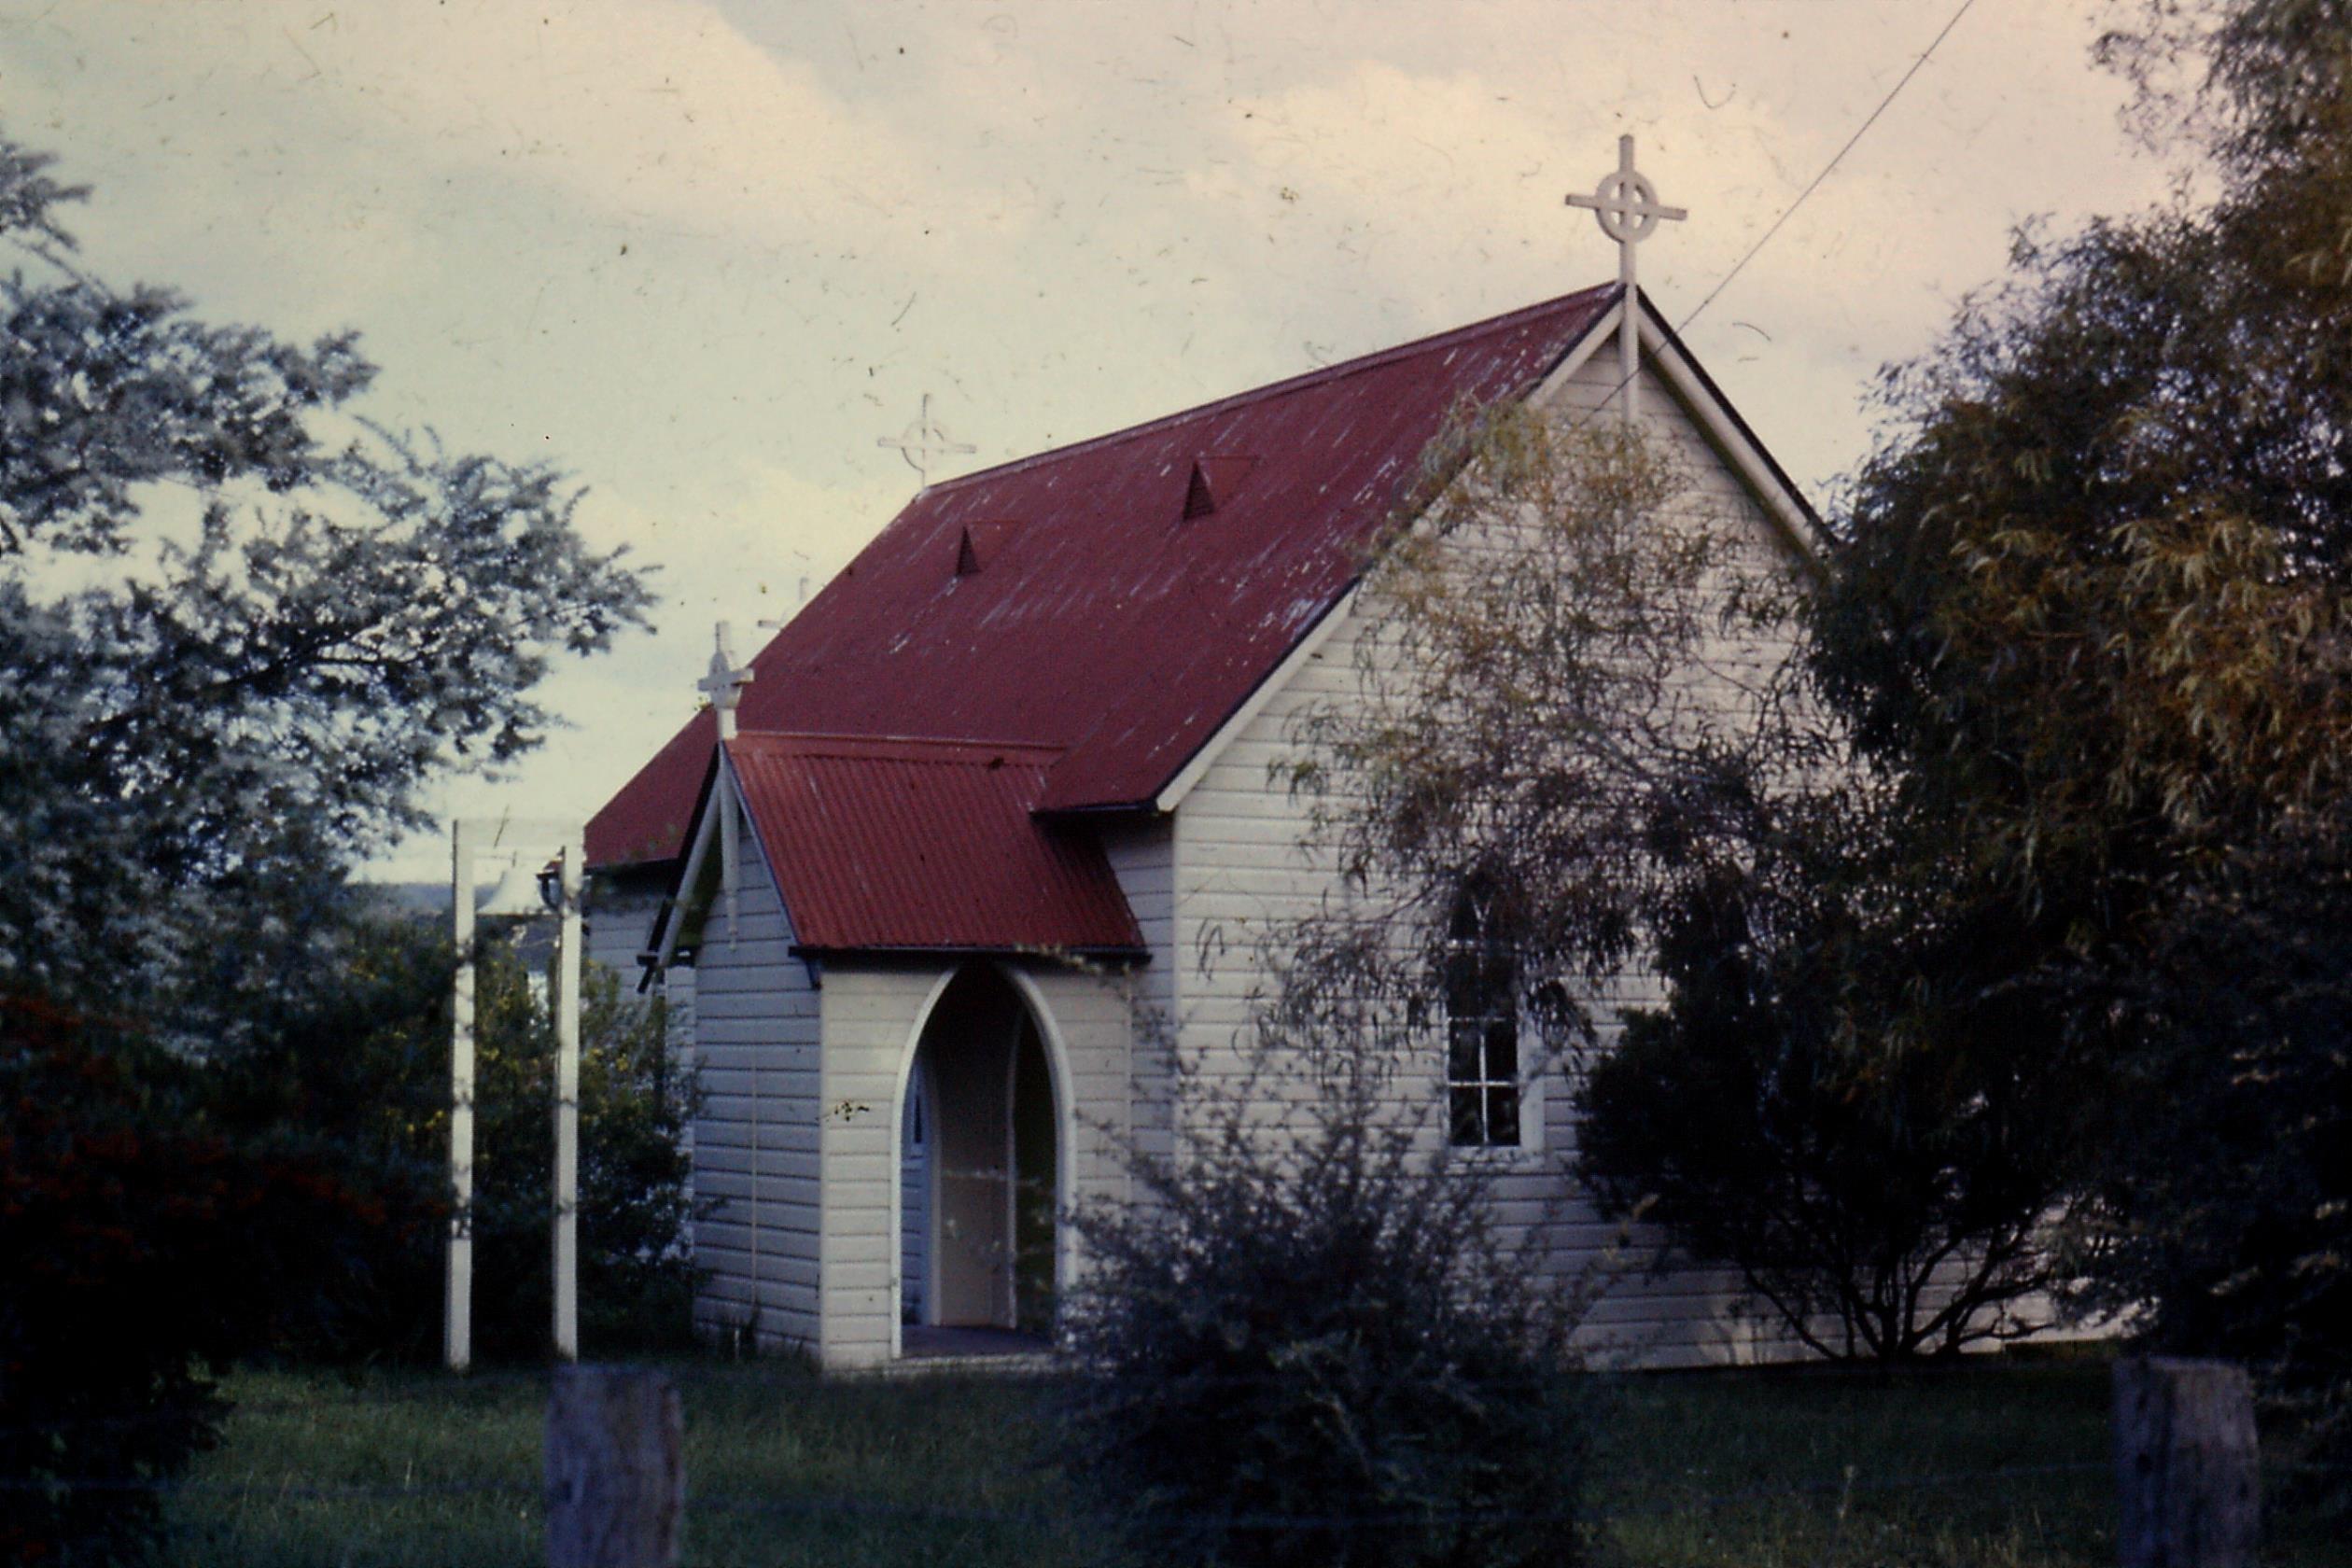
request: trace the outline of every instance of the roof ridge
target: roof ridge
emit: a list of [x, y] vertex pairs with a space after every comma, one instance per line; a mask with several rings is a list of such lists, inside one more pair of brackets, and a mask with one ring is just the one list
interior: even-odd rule
[[1521, 307], [1483, 320], [1435, 332], [1347, 360], [1311, 370], [1123, 427], [926, 485], [917, 492], [917, 498], [949, 492], [981, 481], [1003, 476], [1120, 441], [1147, 434], [1173, 424], [1241, 407], [1316, 385], [1323, 385], [1483, 334], [1621, 288], [1620, 283], [1604, 283]]
[[735, 742], [786, 742], [814, 752], [829, 747], [950, 749], [975, 751], [1009, 751], [1036, 753], [1046, 759], [1058, 759], [1069, 748], [1044, 742], [929, 735], [852, 734], [745, 727], [734, 737]]

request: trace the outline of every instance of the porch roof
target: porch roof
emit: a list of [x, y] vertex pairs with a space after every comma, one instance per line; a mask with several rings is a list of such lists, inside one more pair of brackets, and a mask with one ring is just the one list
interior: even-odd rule
[[1096, 836], [1032, 815], [1060, 749], [1013, 744], [747, 733], [727, 743], [727, 754], [758, 840], [775, 876], [799, 946], [813, 952], [913, 950], [1043, 950], [1110, 955], [1140, 954], [1144, 945], [1137, 923]]

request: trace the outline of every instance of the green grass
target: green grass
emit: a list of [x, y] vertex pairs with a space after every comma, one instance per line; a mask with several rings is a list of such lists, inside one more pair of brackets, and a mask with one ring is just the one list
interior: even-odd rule
[[[1588, 1494], [1600, 1562], [1673, 1568], [1895, 1568], [1898, 1565], [2081, 1568], [2113, 1561], [2106, 1365], [2088, 1361], [1991, 1365], [1894, 1378], [1815, 1370], [1662, 1375], [1608, 1379]], [[1055, 1476], [1039, 1462], [1039, 1385], [999, 1379], [820, 1380], [784, 1365], [679, 1364], [688, 1428], [689, 1565], [961, 1563], [1045, 1568], [1110, 1561], [1106, 1542], [1071, 1513]], [[538, 1501], [545, 1380], [508, 1374], [460, 1382], [424, 1373], [378, 1374], [355, 1386], [329, 1376], [254, 1372], [231, 1385], [243, 1409], [174, 1504], [175, 1563], [250, 1565], [515, 1565], [543, 1560]], [[2352, 1564], [2321, 1528], [2274, 1509], [2267, 1561], [2288, 1568]]]
[[[1046, 1568], [1104, 1561], [1106, 1552], [1072, 1521], [1051, 1476], [1034, 1461], [1038, 1387], [1002, 1379], [820, 1379], [786, 1364], [672, 1365], [686, 1408], [690, 1565], [871, 1565], [943, 1562]], [[506, 1374], [466, 1382], [423, 1372], [374, 1376], [356, 1389], [332, 1377], [273, 1373], [241, 1375], [229, 1390], [241, 1406], [220, 1449], [203, 1460], [174, 1506], [174, 1562], [229, 1565], [331, 1564], [363, 1568], [528, 1564], [545, 1558], [539, 1500], [546, 1387], [544, 1377]]]
[[[1664, 1568], [2098, 1568], [2115, 1561], [2108, 1364], [2095, 1354], [2055, 1360], [2008, 1358], [1898, 1375], [1821, 1367], [1659, 1375], [1619, 1379], [1607, 1405], [1587, 1503], [1604, 1517], [1603, 1561]], [[2325, 1568], [2352, 1563], [2352, 1552], [2281, 1502], [2272, 1505], [2264, 1561], [2283, 1568]]]
[[1651, 1377], [1622, 1385], [1589, 1501], [1595, 1511], [1615, 1514], [1614, 1543], [1627, 1561], [1661, 1565], [1961, 1564], [2104, 1564], [2113, 1561], [2107, 1376], [2105, 1366], [1983, 1367], [1892, 1377], [1827, 1370]]

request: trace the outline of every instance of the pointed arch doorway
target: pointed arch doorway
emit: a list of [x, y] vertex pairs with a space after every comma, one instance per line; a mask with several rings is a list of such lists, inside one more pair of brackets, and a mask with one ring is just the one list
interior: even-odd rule
[[921, 1029], [909, 1071], [901, 1136], [901, 1300], [909, 1353], [989, 1347], [956, 1337], [957, 1330], [1044, 1336], [1051, 1332], [1057, 1286], [1062, 1121], [1051, 1050], [1029, 1001], [993, 966], [975, 964], [959, 971], [944, 987]]

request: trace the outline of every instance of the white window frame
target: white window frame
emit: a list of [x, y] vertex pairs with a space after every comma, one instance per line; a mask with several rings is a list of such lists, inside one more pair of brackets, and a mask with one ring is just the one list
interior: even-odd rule
[[[1455, 1014], [1452, 974], [1443, 974], [1443, 1057], [1440, 1074], [1444, 1133], [1452, 1155], [1480, 1160], [1518, 1161], [1540, 1154], [1544, 1145], [1545, 1095], [1541, 1062], [1531, 1071], [1526, 1048], [1531, 1022], [1519, 984], [1519, 954], [1491, 939], [1491, 917], [1479, 902], [1491, 896], [1472, 886], [1459, 892], [1449, 915], [1446, 955], [1449, 971], [1457, 959], [1471, 958], [1489, 963], [1500, 957], [1509, 959], [1505, 982], [1499, 989], [1508, 1008], [1512, 1061], [1509, 1077], [1495, 1076], [1486, 1030], [1505, 1017], [1492, 1010], [1463, 1017]], [[1516, 1135], [1509, 1142], [1493, 1140], [1490, 1121], [1492, 1093], [1506, 1088], [1516, 1097]], [[1455, 1039], [1458, 1027], [1474, 1023], [1479, 1029], [1477, 1077], [1455, 1076]], [[1476, 1141], [1457, 1140], [1454, 1103], [1457, 1093], [1467, 1090], [1478, 1093], [1480, 1137]], [[1466, 939], [1457, 933], [1465, 910], [1476, 915], [1478, 934]]]

